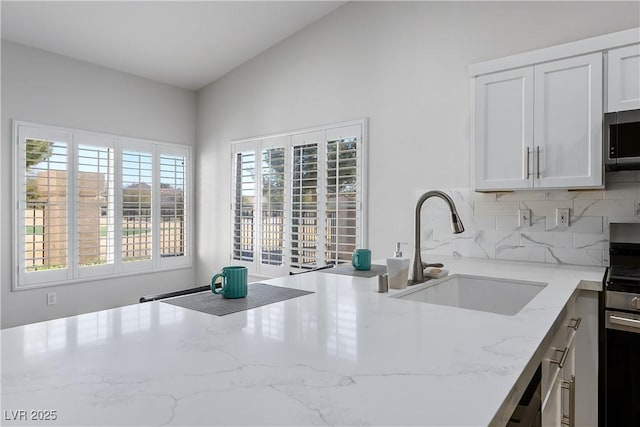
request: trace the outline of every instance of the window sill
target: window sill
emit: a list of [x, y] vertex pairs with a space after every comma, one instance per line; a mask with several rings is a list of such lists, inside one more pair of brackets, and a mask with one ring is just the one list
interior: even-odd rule
[[148, 274], [160, 273], [178, 270], [190, 269], [194, 266], [190, 263], [178, 266], [173, 266], [162, 268], [157, 268], [152, 270], [148, 270], [132, 272], [114, 274], [106, 276], [100, 276], [81, 278], [69, 280], [48, 282], [28, 285], [18, 285], [14, 283], [12, 288], [12, 292], [26, 291], [35, 289], [61, 286], [88, 283], [107, 280], [117, 279]]

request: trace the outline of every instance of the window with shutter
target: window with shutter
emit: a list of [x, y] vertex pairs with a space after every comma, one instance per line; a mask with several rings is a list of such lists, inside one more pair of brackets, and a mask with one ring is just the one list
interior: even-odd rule
[[[251, 273], [268, 276], [276, 276], [311, 269], [323, 265], [350, 262], [352, 251], [358, 247], [366, 247], [365, 218], [366, 170], [365, 143], [366, 121], [362, 120], [323, 128], [235, 142], [233, 146], [234, 203], [232, 259], [250, 268]], [[257, 191], [258, 182], [262, 191]], [[257, 224], [255, 218], [260, 218]]]
[[90, 277], [112, 277], [123, 274], [190, 266], [190, 219], [192, 214], [188, 197], [190, 183], [189, 148], [184, 146], [14, 121], [16, 180], [16, 227], [15, 252], [18, 256], [18, 266], [13, 283], [14, 290], [82, 281]]

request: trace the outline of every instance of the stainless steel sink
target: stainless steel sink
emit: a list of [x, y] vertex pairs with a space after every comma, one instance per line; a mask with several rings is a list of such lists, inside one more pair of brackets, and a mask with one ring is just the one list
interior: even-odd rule
[[415, 286], [390, 297], [395, 298], [434, 304], [508, 315], [515, 315], [533, 299], [546, 285], [545, 283], [524, 281], [478, 276], [456, 274], [440, 279], [431, 281]]

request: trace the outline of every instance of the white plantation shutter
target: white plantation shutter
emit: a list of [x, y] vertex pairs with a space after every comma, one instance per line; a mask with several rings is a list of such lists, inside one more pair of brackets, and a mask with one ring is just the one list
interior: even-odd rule
[[302, 271], [324, 265], [350, 262], [353, 250], [358, 247], [366, 247], [364, 215], [366, 163], [363, 140], [365, 120], [346, 125], [258, 140], [250, 140], [233, 144], [233, 237], [232, 260], [246, 263], [254, 274], [273, 276]]
[[351, 126], [333, 129], [327, 131], [326, 185], [325, 200], [326, 240], [324, 259], [325, 264], [351, 262], [351, 256], [361, 240], [360, 232], [361, 228], [361, 211], [360, 207], [362, 200], [361, 182], [362, 180], [361, 131], [359, 126]]
[[232, 256], [234, 260], [246, 262], [253, 262], [254, 258], [255, 244], [255, 224], [256, 180], [256, 150], [234, 153], [234, 192], [233, 215], [233, 251]]
[[308, 269], [317, 266], [318, 251], [321, 244], [318, 240], [321, 235], [319, 228], [320, 223], [318, 196], [319, 191], [318, 182], [320, 172], [319, 149], [321, 138], [321, 132], [305, 134], [292, 136], [292, 165], [291, 187], [292, 191], [291, 212], [291, 237], [290, 266], [294, 269]]
[[18, 240], [19, 266], [18, 274], [22, 282], [27, 285], [37, 283], [42, 280], [65, 280], [70, 276], [69, 261], [72, 255], [69, 243], [69, 223], [68, 208], [70, 201], [69, 163], [71, 138], [68, 133], [52, 131], [40, 128], [23, 126], [18, 131], [18, 149], [17, 166], [21, 173], [18, 178], [18, 191], [21, 196], [19, 202]]
[[15, 250], [18, 258], [13, 290], [85, 281], [93, 277], [113, 277], [117, 275], [190, 266], [190, 221], [192, 217], [189, 193], [191, 179], [189, 146], [127, 138], [106, 134], [13, 121], [15, 178], [16, 233]]
[[129, 263], [142, 263], [151, 261], [153, 250], [152, 218], [153, 158], [151, 150], [137, 149], [135, 150], [122, 150], [121, 196], [122, 212], [121, 211], [122, 220], [120, 228], [121, 242], [121, 258], [125, 265]]
[[271, 275], [282, 275], [286, 255], [285, 250], [286, 229], [287, 225], [285, 216], [286, 186], [286, 150], [280, 138], [275, 138], [261, 143], [260, 175], [261, 190], [260, 199], [260, 216], [261, 220], [257, 228], [257, 239], [260, 255], [259, 260], [261, 273]]
[[164, 258], [185, 256], [187, 228], [185, 213], [186, 190], [185, 183], [186, 173], [185, 169], [186, 157], [165, 154], [160, 156], [160, 256]]
[[114, 184], [114, 144], [110, 138], [102, 138], [81, 135], [76, 139], [79, 141], [76, 152], [77, 165], [75, 183], [76, 189], [75, 193], [77, 222], [76, 233], [76, 244], [79, 270], [78, 274], [82, 277], [87, 277], [104, 274], [112, 274], [114, 270], [115, 253], [114, 193], [115, 189]]

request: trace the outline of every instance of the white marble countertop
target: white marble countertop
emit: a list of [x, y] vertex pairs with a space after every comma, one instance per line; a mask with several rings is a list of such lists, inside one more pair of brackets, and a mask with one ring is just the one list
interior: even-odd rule
[[[397, 299], [375, 292], [377, 280], [316, 272], [270, 280], [265, 283], [316, 291], [312, 294], [230, 315], [218, 317], [159, 302], [146, 303], [2, 330], [2, 425], [350, 425], [423, 425], [472, 426], [490, 425], [517, 384], [519, 378], [576, 287], [599, 290], [603, 268], [565, 266], [439, 257], [451, 272], [544, 282], [549, 284], [518, 315], [508, 316]], [[55, 411], [55, 420], [32, 420], [32, 415], [47, 415], [30, 411]], [[25, 411], [26, 421], [18, 419], [19, 411]]]

